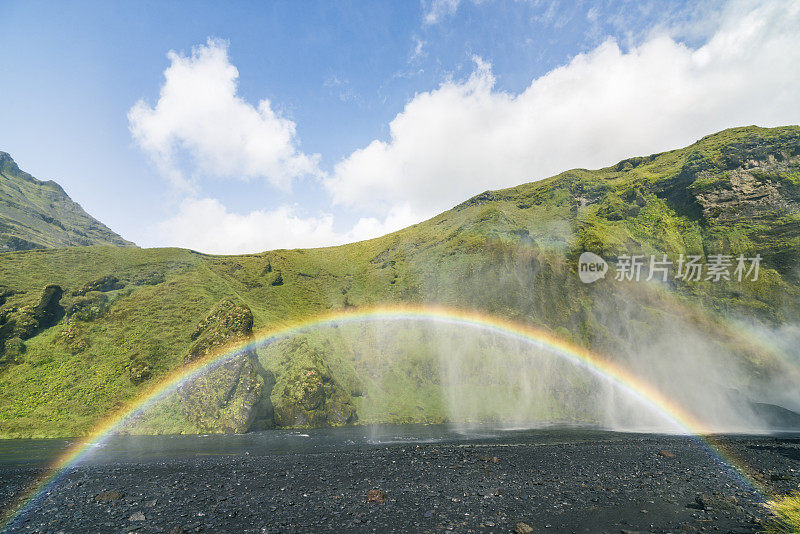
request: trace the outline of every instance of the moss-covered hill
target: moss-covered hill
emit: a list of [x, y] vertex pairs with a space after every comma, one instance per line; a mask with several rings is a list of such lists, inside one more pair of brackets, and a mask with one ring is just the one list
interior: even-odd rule
[[8, 153], [0, 152], [0, 252], [44, 248], [93, 245], [134, 246], [88, 214], [64, 192], [58, 184], [52, 181], [40, 181], [20, 169]]
[[[141, 249], [98, 246], [3, 253], [0, 258], [0, 436], [73, 435], [87, 431], [101, 416], [126, 403], [169, 372], [224, 343], [252, 335], [253, 331], [329, 310], [395, 302], [432, 303], [472, 308], [536, 325], [622, 361], [636, 371], [688, 369], [687, 376], [715, 387], [754, 391], [791, 372], [782, 364], [780, 350], [743, 333], [743, 319], [765, 331], [800, 321], [800, 127], [738, 128], [711, 135], [684, 149], [626, 160], [602, 170], [571, 170], [551, 178], [505, 190], [485, 192], [432, 219], [378, 239], [332, 248], [274, 251], [244, 256], [211, 256], [181, 249]], [[487, 411], [488, 402], [504, 386], [509, 405], [532, 393], [517, 381], [513, 389], [502, 385], [519, 372], [485, 364], [509, 348], [482, 337], [458, 344], [459, 333], [353, 325], [284, 340], [242, 358], [201, 383], [191, 384], [140, 421], [139, 432], [239, 431], [273, 425], [299, 426], [368, 422], [439, 421], [458, 416], [469, 419], [504, 417], [504, 410]], [[676, 262], [680, 254], [763, 256], [758, 281], [616, 281], [612, 275], [592, 284], [582, 284], [576, 273], [577, 258], [583, 250], [599, 253], [616, 265], [627, 254], [665, 254]], [[562, 390], [544, 387], [522, 416], [545, 419], [592, 419], [592, 413], [571, 410]], [[711, 410], [669, 378], [659, 385], [694, 413]], [[592, 381], [551, 365], [578, 392], [597, 386]], [[713, 356], [714, 372], [691, 368], [699, 353]], [[452, 369], [441, 353], [456, 352], [471, 365]], [[726, 363], [740, 371], [723, 381]], [[453, 410], [470, 399], [471, 411]]]

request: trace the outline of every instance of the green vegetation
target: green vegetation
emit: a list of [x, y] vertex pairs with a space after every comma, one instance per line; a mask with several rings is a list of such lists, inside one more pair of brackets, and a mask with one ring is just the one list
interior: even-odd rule
[[[797, 260], [800, 256], [800, 191], [794, 178], [800, 158], [800, 127], [767, 129], [751, 127], [727, 130], [679, 150], [628, 160], [598, 171], [572, 170], [539, 182], [483, 193], [429, 220], [381, 238], [338, 247], [303, 250], [279, 250], [240, 256], [210, 256], [186, 250], [93, 246], [0, 253], [0, 436], [67, 436], [85, 433], [101, 418], [133, 400], [171, 372], [224, 343], [323, 312], [388, 303], [431, 303], [475, 309], [534, 325], [601, 353], [635, 362], [635, 348], [646, 346], [660, 335], [658, 326], [666, 323], [700, 335], [747, 370], [747, 379], [755, 384], [782, 372], [776, 354], [742, 336], [728, 318], [748, 317], [774, 327], [800, 318], [800, 289]], [[382, 331], [353, 325], [283, 340], [258, 350], [204, 385], [205, 396], [224, 383], [225, 395], [212, 402], [216, 412], [200, 415], [174, 395], [137, 422], [132, 432], [236, 431], [273, 424], [307, 426], [353, 422], [436, 422], [452, 416], [452, 402], [442, 390], [443, 368], [426, 328]], [[611, 275], [591, 285], [582, 284], [576, 274], [576, 258], [587, 249], [615, 262], [622, 254], [665, 255], [673, 261], [681, 254], [761, 254], [763, 261], [758, 282], [671, 281], [667, 284], [616, 282]], [[464, 417], [480, 419], [499, 378], [480, 366], [480, 354], [491, 354], [492, 346], [464, 356], [470, 363], [470, 391], [452, 393], [475, 401]], [[535, 417], [573, 420], [552, 392], [524, 412]], [[577, 390], [592, 385], [577, 377], [569, 377]], [[53, 302], [54, 287], [63, 293]], [[511, 390], [508, 399], [521, 398]]]
[[768, 507], [770, 511], [774, 516], [774, 520], [767, 525], [766, 532], [773, 534], [791, 534], [800, 532], [800, 492], [796, 492], [778, 498], [769, 502]]
[[57, 183], [50, 181], [41, 181], [20, 170], [9, 154], [0, 151], [0, 252], [32, 249], [106, 244], [120, 246], [133, 246], [133, 244], [123, 239], [84, 211], [77, 203], [73, 202]]

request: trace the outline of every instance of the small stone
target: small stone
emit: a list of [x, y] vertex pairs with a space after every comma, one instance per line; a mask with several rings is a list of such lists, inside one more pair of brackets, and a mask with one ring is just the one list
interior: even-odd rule
[[380, 504], [384, 503], [387, 499], [388, 495], [385, 491], [377, 489], [373, 489], [368, 491], [366, 498], [366, 502], [374, 502]]
[[154, 499], [144, 503], [144, 506], [148, 508], [152, 508], [156, 506], [158, 500]]
[[676, 457], [676, 455], [672, 452], [668, 450], [664, 449], [660, 450], [659, 449], [658, 455], [667, 458], [671, 459]]
[[103, 503], [108, 502], [115, 501], [123, 498], [124, 496], [120, 491], [114, 490], [103, 492], [94, 497], [95, 501]]
[[702, 510], [709, 511], [719, 511], [736, 512], [740, 510], [738, 503], [738, 499], [734, 496], [722, 496], [706, 494], [698, 494], [695, 500]]
[[518, 522], [515, 527], [515, 531], [514, 529], [515, 534], [532, 534], [533, 532], [533, 528], [529, 525], [523, 522]]
[[144, 521], [147, 519], [146, 518], [143, 512], [140, 511], [135, 513], [129, 517], [129, 521], [134, 522], [140, 521]]

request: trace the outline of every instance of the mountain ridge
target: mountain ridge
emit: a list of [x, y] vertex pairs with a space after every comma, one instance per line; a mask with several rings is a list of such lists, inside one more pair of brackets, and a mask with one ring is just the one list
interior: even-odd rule
[[42, 181], [22, 170], [8, 153], [0, 151], [0, 252], [70, 246], [80, 246], [104, 244], [119, 246], [136, 246], [112, 231], [102, 223], [85, 212], [81, 206], [72, 200], [58, 183], [52, 180]]

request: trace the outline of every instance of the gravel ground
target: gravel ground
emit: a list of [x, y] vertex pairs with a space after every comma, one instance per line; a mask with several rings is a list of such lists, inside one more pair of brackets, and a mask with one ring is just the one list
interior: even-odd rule
[[[767, 515], [756, 496], [694, 440], [680, 437], [631, 437], [624, 439], [546, 444], [430, 444], [316, 453], [263, 455], [224, 455], [94, 464], [74, 467], [36, 503], [36, 507], [7, 529], [11, 532], [365, 532], [513, 532], [522, 521], [535, 532], [756, 532]], [[756, 471], [772, 492], [787, 492], [800, 484], [800, 439], [754, 438], [727, 438], [727, 445]], [[0, 505], [7, 505], [42, 468], [29, 465], [0, 466]]]

